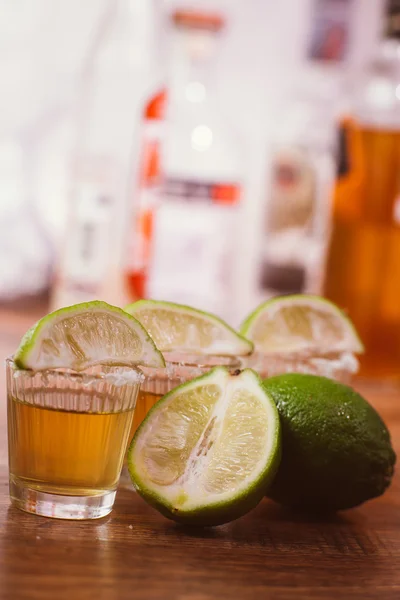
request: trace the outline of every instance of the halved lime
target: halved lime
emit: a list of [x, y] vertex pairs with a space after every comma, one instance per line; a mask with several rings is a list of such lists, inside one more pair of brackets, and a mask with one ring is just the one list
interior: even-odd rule
[[196, 525], [207, 526], [225, 523], [241, 516], [258, 504], [275, 474], [280, 463], [280, 422], [275, 404], [263, 387], [260, 379], [254, 371], [247, 369], [233, 376], [224, 367], [217, 367], [208, 373], [176, 388], [163, 397], [152, 409], [135, 434], [128, 452], [128, 465], [132, 481], [139, 494], [164, 515], [176, 521]]
[[267, 301], [250, 314], [241, 326], [241, 333], [253, 341], [257, 349], [267, 353], [292, 352], [306, 350], [315, 350], [323, 352], [353, 352], [360, 353], [364, 350], [363, 345], [350, 319], [333, 303], [319, 296], [299, 295], [277, 297]]
[[195, 353], [233, 356], [249, 355], [253, 349], [253, 344], [237, 332], [221, 319], [211, 314], [188, 306], [161, 301], [147, 300], [141, 300], [127, 306], [125, 310], [139, 320], [148, 331], [161, 351], [182, 351]]
[[51, 368], [70, 368], [74, 370], [82, 370], [92, 365], [99, 364], [128, 365], [137, 364], [155, 367], [166, 366], [163, 357], [142, 325], [134, 318], [121, 309], [100, 301], [93, 301], [56, 310], [41, 319], [25, 334], [13, 359], [19, 368], [39, 370]]

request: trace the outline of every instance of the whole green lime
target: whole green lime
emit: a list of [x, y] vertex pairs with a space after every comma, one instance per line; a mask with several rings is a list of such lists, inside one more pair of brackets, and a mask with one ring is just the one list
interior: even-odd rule
[[323, 377], [301, 374], [286, 374], [264, 380], [264, 386], [277, 405], [282, 427], [282, 459], [277, 475], [268, 491], [268, 496], [285, 505], [311, 511], [333, 511], [351, 508], [382, 494], [391, 482], [396, 456], [392, 448], [389, 432], [379, 415], [369, 403], [350, 387]]

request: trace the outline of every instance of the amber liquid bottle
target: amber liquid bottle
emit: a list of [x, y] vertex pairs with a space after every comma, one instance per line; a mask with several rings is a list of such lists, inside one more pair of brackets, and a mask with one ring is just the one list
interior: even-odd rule
[[361, 358], [361, 375], [376, 378], [400, 378], [400, 11], [400, 1], [389, 3], [386, 36], [382, 43], [376, 60], [371, 66], [367, 80], [361, 88], [353, 116], [342, 123], [339, 173], [334, 195], [331, 238], [328, 252], [324, 290], [324, 295], [334, 301], [348, 313], [357, 328], [366, 348], [365, 354]]

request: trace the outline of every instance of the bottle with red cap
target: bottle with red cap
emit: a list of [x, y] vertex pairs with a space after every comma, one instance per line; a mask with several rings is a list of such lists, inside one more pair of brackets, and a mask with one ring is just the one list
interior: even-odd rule
[[[243, 204], [243, 161], [241, 141], [233, 123], [229, 122], [219, 101], [217, 81], [214, 77], [217, 45], [225, 26], [224, 15], [208, 10], [178, 9], [170, 14], [171, 34], [171, 50], [167, 92], [160, 92], [146, 107], [147, 135], [143, 149], [137, 199], [137, 208], [133, 223], [127, 277], [134, 297], [154, 297], [188, 304], [220, 314], [231, 320], [238, 320], [240, 311], [240, 282], [237, 277], [236, 265], [242, 250], [239, 232], [240, 215]], [[165, 121], [161, 118], [165, 109]]]

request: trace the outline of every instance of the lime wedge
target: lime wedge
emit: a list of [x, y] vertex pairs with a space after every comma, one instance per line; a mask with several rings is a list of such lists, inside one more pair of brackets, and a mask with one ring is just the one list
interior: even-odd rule
[[258, 504], [277, 471], [280, 459], [280, 422], [275, 404], [263, 387], [258, 375], [249, 368], [232, 376], [224, 367], [217, 367], [208, 373], [176, 388], [163, 397], [152, 409], [135, 434], [128, 452], [128, 465], [132, 481], [139, 494], [164, 515], [176, 521], [196, 525], [207, 526], [225, 523], [241, 516]]
[[19, 368], [39, 370], [51, 368], [69, 368], [75, 370], [82, 370], [94, 364], [130, 365], [137, 364], [154, 367], [166, 366], [163, 357], [142, 325], [134, 318], [121, 309], [100, 301], [94, 301], [75, 305], [57, 310], [42, 318], [25, 334], [13, 359]]
[[295, 352], [305, 350], [311, 350], [323, 352], [353, 352], [360, 353], [364, 350], [363, 345], [350, 319], [333, 303], [319, 296], [305, 295], [294, 295], [274, 298], [260, 305], [255, 311], [250, 314], [241, 327], [241, 333], [253, 341], [256, 348], [266, 353], [287, 352]]
[[221, 319], [209, 313], [190, 307], [163, 301], [141, 300], [127, 306], [125, 310], [139, 320], [148, 331], [161, 351], [180, 351], [212, 355], [239, 356], [251, 354], [254, 345], [237, 332]]

